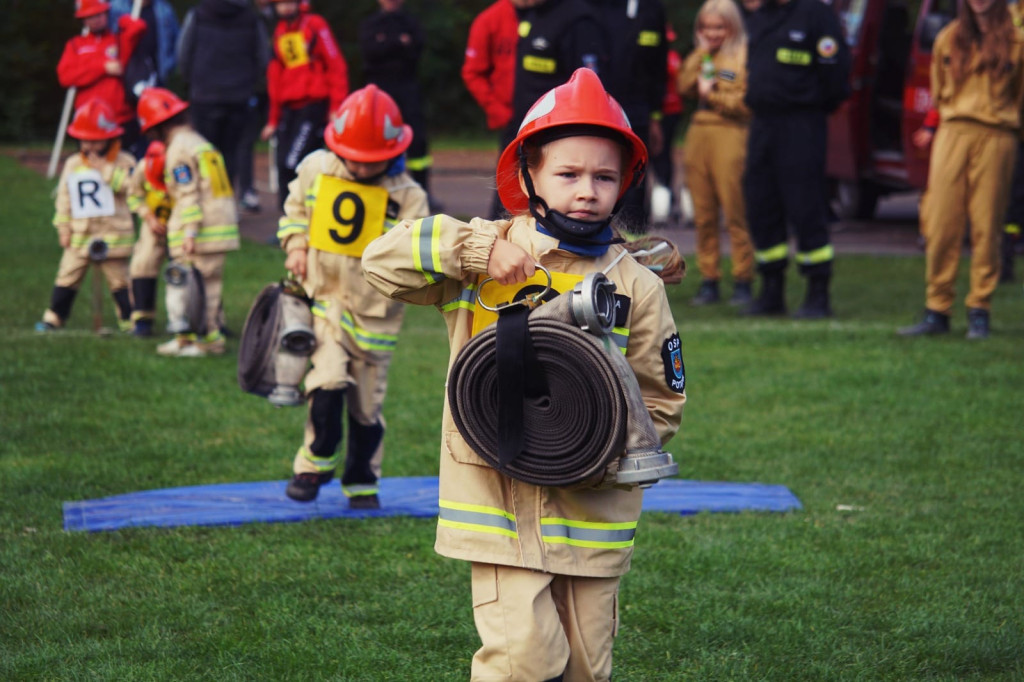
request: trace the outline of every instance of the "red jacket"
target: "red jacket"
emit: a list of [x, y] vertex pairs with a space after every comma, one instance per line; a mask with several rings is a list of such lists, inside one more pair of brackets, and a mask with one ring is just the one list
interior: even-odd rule
[[516, 46], [518, 39], [518, 18], [514, 7], [509, 0], [497, 0], [474, 19], [470, 28], [461, 75], [468, 90], [486, 114], [488, 129], [499, 129], [508, 124], [514, 114], [512, 105], [516, 59]]
[[273, 37], [274, 58], [270, 62], [267, 69], [269, 104], [268, 123], [275, 127], [279, 124], [282, 106], [299, 107], [314, 101], [328, 99], [331, 112], [339, 106], [348, 93], [348, 73], [347, 64], [327, 22], [319, 15], [308, 13], [300, 13], [299, 17], [291, 21], [278, 21]]
[[57, 67], [57, 75], [61, 86], [65, 88], [77, 87], [74, 105], [76, 109], [93, 99], [100, 99], [110, 105], [119, 124], [134, 119], [135, 113], [126, 101], [122, 77], [108, 74], [105, 69], [107, 61], [118, 61], [123, 69], [146, 27], [145, 22], [125, 16], [119, 21], [120, 31], [117, 35], [108, 31], [98, 34], [89, 33], [72, 38], [67, 43]]
[[667, 84], [665, 97], [662, 106], [662, 114], [669, 115], [681, 114], [684, 109], [684, 104], [677, 87], [677, 80], [678, 74], [683, 64], [683, 60], [677, 51], [669, 48], [667, 58]]

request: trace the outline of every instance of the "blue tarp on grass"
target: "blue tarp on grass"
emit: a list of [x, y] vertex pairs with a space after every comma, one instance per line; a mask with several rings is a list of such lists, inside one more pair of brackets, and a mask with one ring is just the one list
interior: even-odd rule
[[[297, 522], [315, 519], [384, 517], [391, 516], [434, 517], [438, 512], [438, 477], [382, 478], [380, 488], [381, 510], [350, 510], [337, 482], [322, 488], [319, 497], [311, 503], [296, 503], [285, 496], [286, 481], [251, 482], [196, 486], [144, 491], [91, 500], [63, 503], [64, 529], [68, 531], [107, 531], [130, 527], [156, 526], [160, 527], [230, 525], [253, 523]], [[700, 512], [781, 511], [801, 509], [801, 503], [786, 486], [749, 483], [707, 482], [669, 479], [645, 490], [643, 510], [689, 514]]]

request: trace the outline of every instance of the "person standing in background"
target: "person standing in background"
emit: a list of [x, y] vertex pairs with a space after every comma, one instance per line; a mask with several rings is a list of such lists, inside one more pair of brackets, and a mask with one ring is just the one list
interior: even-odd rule
[[177, 58], [181, 74], [188, 83], [192, 124], [196, 131], [217, 148], [224, 156], [228, 177], [232, 180], [236, 196], [241, 197], [244, 189], [239, 183], [237, 163], [245, 129], [250, 113], [249, 106], [269, 61], [268, 40], [266, 29], [249, 0], [202, 0], [186, 15], [178, 43]]
[[429, 178], [432, 161], [428, 151], [428, 139], [426, 121], [418, 79], [418, 65], [424, 46], [424, 36], [418, 20], [402, 8], [405, 0], [377, 0], [380, 10], [361, 22], [359, 29], [359, 41], [366, 83], [375, 84], [396, 102], [406, 123], [413, 130], [413, 139], [405, 159], [406, 167], [413, 179], [429, 194]]
[[684, 110], [684, 102], [677, 89], [677, 80], [683, 61], [678, 51], [672, 48], [677, 36], [671, 25], [666, 25], [666, 40], [668, 47], [666, 57], [666, 88], [661, 107], [662, 116], [661, 123], [663, 142], [659, 151], [651, 154], [651, 165], [657, 183], [669, 189], [670, 203], [670, 214], [679, 212], [676, 196], [674, 192], [674, 148], [673, 141]]
[[273, 57], [267, 67], [267, 82], [269, 102], [268, 122], [261, 131], [261, 140], [277, 135], [277, 164], [279, 188], [279, 203], [282, 208], [288, 195], [288, 185], [296, 174], [296, 168], [303, 158], [320, 146], [330, 112], [336, 110], [348, 93], [348, 66], [329, 26], [324, 18], [303, 8], [303, 4], [295, 0], [273, 0], [273, 6], [277, 22], [272, 40]]

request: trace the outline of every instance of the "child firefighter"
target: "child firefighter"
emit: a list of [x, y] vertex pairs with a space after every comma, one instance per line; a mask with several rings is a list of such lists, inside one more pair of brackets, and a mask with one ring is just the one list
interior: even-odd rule
[[[617, 102], [607, 94], [594, 71], [579, 68], [568, 82], [546, 93], [529, 109], [516, 137], [499, 158], [496, 180], [502, 203], [514, 213], [512, 220], [490, 221], [477, 218], [467, 224], [443, 215], [400, 224], [368, 247], [362, 260], [368, 281], [394, 299], [437, 306], [446, 320], [453, 359], [468, 342], [482, 312], [472, 296], [482, 275], [508, 287], [529, 282], [538, 263], [549, 269], [552, 281], [579, 279], [591, 272], [604, 272], [616, 286], [616, 344], [621, 346], [661, 443], [667, 442], [679, 427], [685, 396], [681, 346], [661, 279], [629, 257], [615, 239], [609, 222], [626, 190], [641, 180], [648, 153]], [[532, 484], [505, 475], [472, 449], [457, 428], [447, 399], [443, 416], [439, 483], [440, 509], [435, 548], [442, 555], [471, 562], [474, 618], [482, 644], [472, 660], [472, 680], [608, 680], [611, 673], [620, 579], [629, 569], [643, 494], [638, 487], [566, 487]]]
[[426, 194], [404, 169], [404, 155], [412, 140], [411, 128], [404, 124], [396, 103], [374, 84], [353, 92], [341, 104], [324, 134], [327, 148], [309, 154], [297, 168], [297, 177], [290, 184], [277, 236], [287, 256], [285, 267], [302, 282], [312, 301], [317, 345], [304, 383], [309, 407], [304, 440], [294, 459], [294, 476], [285, 490], [292, 499], [305, 502], [316, 499], [320, 486], [330, 481], [338, 464], [337, 450], [343, 437], [342, 412], [347, 412], [348, 440], [341, 486], [352, 508], [379, 508], [378, 488], [385, 423], [380, 411], [387, 387], [387, 372], [403, 316], [403, 304], [388, 300], [364, 281], [360, 259], [367, 244], [399, 221], [424, 217], [428, 212]]
[[201, 274], [205, 304], [205, 318], [200, 328], [177, 334], [170, 340], [158, 346], [157, 350], [161, 355], [177, 357], [200, 357], [210, 354], [222, 354], [225, 349], [221, 315], [222, 278], [226, 253], [240, 248], [235, 198], [221, 153], [191, 127], [186, 114], [188, 104], [166, 89], [153, 87], [145, 90], [139, 100], [138, 115], [143, 132], [166, 145], [165, 173], [167, 193], [172, 207], [167, 223], [167, 241], [172, 259], [183, 264], [190, 264]]
[[129, 270], [131, 281], [133, 334], [142, 337], [151, 337], [156, 305], [157, 278], [166, 253], [167, 222], [171, 212], [171, 205], [164, 176], [165, 171], [166, 149], [164, 143], [157, 141], [150, 141], [145, 156], [133, 174], [129, 186], [127, 201], [130, 208], [140, 219], [139, 237], [133, 249]]
[[103, 273], [116, 305], [119, 325], [123, 332], [130, 329], [130, 302], [128, 290], [128, 261], [134, 240], [133, 221], [126, 202], [126, 187], [136, 159], [121, 150], [120, 137], [124, 130], [115, 122], [112, 109], [100, 99], [94, 99], [77, 109], [67, 133], [78, 141], [80, 151], [67, 159], [58, 184], [54, 222], [63, 252], [49, 306], [36, 326], [36, 331], [47, 332], [63, 327], [69, 315], [79, 287], [91, 262], [96, 262]]

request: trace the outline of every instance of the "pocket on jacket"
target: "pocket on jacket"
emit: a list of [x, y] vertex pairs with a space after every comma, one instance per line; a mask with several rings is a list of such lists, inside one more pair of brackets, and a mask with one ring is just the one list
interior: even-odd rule
[[444, 432], [444, 447], [446, 452], [454, 461], [465, 464], [471, 464], [481, 466], [490, 466], [484, 459], [477, 455], [465, 440], [459, 431], [453, 430]]

